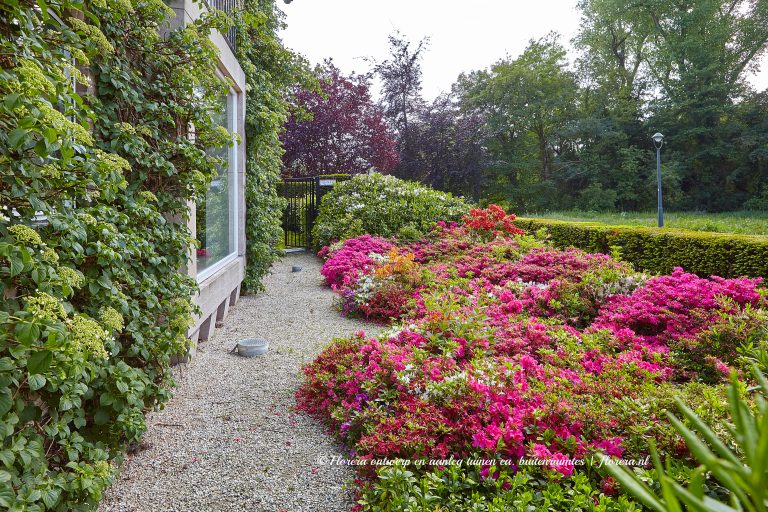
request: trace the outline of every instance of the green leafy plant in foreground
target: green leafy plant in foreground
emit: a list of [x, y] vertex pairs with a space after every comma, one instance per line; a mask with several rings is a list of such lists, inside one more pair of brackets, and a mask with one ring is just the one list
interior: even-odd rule
[[[736, 446], [732, 448], [719, 438], [707, 424], [677, 397], [675, 401], [682, 415], [690, 426], [669, 412], [670, 420], [678, 432], [683, 436], [690, 451], [700, 465], [692, 474], [687, 487], [683, 486], [665, 472], [656, 448], [651, 444], [651, 451], [655, 466], [660, 476], [660, 496], [634, 473], [621, 466], [605, 466], [609, 473], [620, 482], [625, 492], [632, 495], [649, 508], [661, 512], [675, 512], [684, 510], [729, 512], [734, 511], [760, 512], [768, 510], [768, 381], [755, 366], [753, 373], [758, 384], [754, 389], [756, 393], [754, 410], [747, 402], [739, 398], [740, 383], [734, 378], [728, 391], [731, 419], [734, 425], [728, 428]], [[705, 481], [709, 474], [730, 492], [730, 502], [726, 504], [706, 495]]]
[[[450, 466], [442, 468], [433, 468], [426, 472], [413, 471], [398, 463], [378, 469], [378, 480], [362, 488], [356, 511], [397, 512], [566, 512], [630, 512], [642, 510], [639, 505], [626, 496], [609, 496], [585, 474], [576, 473], [570, 480], [548, 479], [528, 469], [522, 469], [514, 473], [505, 470], [495, 479], [483, 478], [478, 467], [464, 467]], [[494, 471], [500, 468], [493, 466]]]

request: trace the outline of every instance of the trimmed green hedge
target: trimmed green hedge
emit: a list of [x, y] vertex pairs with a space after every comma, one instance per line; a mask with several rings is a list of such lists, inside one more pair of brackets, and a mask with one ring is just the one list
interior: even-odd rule
[[319, 178], [324, 179], [330, 179], [345, 180], [350, 179], [355, 175], [353, 175], [346, 173], [332, 173], [330, 174], [320, 175]]
[[655, 273], [669, 273], [677, 266], [701, 276], [717, 275], [722, 277], [759, 276], [768, 276], [768, 237], [640, 227], [614, 226], [598, 223], [576, 222], [531, 218], [518, 218], [514, 224], [531, 233], [544, 228], [556, 247], [573, 246], [591, 252], [611, 253], [611, 247], [621, 247], [622, 259], [635, 265], [638, 270]]

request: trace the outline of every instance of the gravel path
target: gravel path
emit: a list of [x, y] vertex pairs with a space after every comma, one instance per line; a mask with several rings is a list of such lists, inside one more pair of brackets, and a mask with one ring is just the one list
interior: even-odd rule
[[[175, 394], [164, 410], [150, 415], [144, 440], [147, 448], [127, 458], [120, 475], [103, 500], [99, 512], [170, 511], [284, 512], [347, 511], [351, 504], [351, 495], [345, 485], [354, 475], [349, 467], [320, 464], [321, 458], [343, 453], [317, 422], [295, 412], [294, 393], [300, 383], [300, 367], [313, 359], [332, 338], [363, 329], [372, 336], [379, 332], [378, 326], [342, 318], [332, 305], [333, 295], [321, 282], [319, 259], [309, 254], [299, 253], [287, 256], [275, 264], [272, 274], [265, 279], [266, 293], [243, 297], [230, 314], [224, 327], [210, 340], [201, 344], [191, 363], [181, 369]], [[237, 340], [256, 336], [265, 337], [271, 342], [267, 355], [250, 359], [228, 354]], [[292, 265], [302, 266], [302, 272], [291, 273]]]

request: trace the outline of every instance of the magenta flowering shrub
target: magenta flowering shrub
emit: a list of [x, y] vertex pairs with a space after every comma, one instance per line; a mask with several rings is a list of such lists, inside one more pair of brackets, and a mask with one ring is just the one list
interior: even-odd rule
[[763, 279], [724, 279], [715, 276], [709, 279], [703, 279], [678, 267], [671, 275], [652, 278], [643, 286], [630, 295], [616, 295], [608, 299], [607, 303], [591, 326], [595, 329], [608, 329], [624, 337], [635, 337], [639, 340], [652, 343], [666, 343], [674, 339], [693, 338], [722, 314], [735, 314], [747, 305], [758, 307], [764, 301], [756, 289]]
[[511, 267], [514, 276], [521, 281], [528, 282], [546, 283], [555, 279], [578, 281], [587, 271], [599, 266], [610, 266], [617, 269], [621, 268], [621, 264], [611, 259], [608, 255], [586, 253], [578, 249], [559, 250], [548, 248], [537, 248], [529, 252]]
[[[713, 422], [724, 416], [725, 377], [747, 365], [745, 346], [757, 339], [754, 334], [768, 328], [767, 301], [760, 279], [701, 278], [677, 268], [671, 275], [651, 277], [636, 273], [629, 266], [606, 255], [554, 249], [526, 236], [501, 234], [489, 241], [456, 224], [439, 226], [421, 243], [401, 247], [371, 236], [348, 240], [330, 255], [322, 274], [345, 299], [346, 312], [376, 318], [375, 312], [385, 311], [394, 324], [383, 336], [371, 340], [362, 333], [333, 343], [304, 369], [305, 380], [297, 395], [298, 408], [324, 421], [358, 459], [395, 458], [414, 460], [456, 458], [513, 461], [507, 466], [484, 464], [464, 475], [478, 482], [458, 492], [474, 497], [488, 493], [521, 492], [519, 475], [532, 475], [528, 490], [541, 478], [568, 487], [573, 478], [594, 490], [593, 499], [611, 501], [618, 488], [605, 472], [587, 463], [597, 452], [615, 457], [644, 458], [648, 453], [648, 439], [653, 438], [662, 453], [677, 457], [685, 469], [686, 447], [664, 415], [678, 395]], [[382, 471], [363, 469], [362, 493], [369, 498]], [[432, 483], [446, 469], [425, 467], [415, 472]], [[528, 458], [548, 460], [551, 466], [523, 467], [517, 461]]]
[[359, 278], [361, 274], [373, 267], [373, 261], [370, 254], [386, 254], [394, 245], [385, 239], [368, 235], [364, 235], [359, 237], [340, 242], [337, 247], [324, 247], [319, 253], [320, 257], [327, 258], [321, 272], [328, 285], [335, 289], [353, 285]]

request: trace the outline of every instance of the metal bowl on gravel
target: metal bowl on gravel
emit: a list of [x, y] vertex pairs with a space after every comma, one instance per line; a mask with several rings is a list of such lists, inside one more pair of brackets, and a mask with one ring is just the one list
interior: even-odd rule
[[237, 353], [241, 356], [246, 357], [252, 357], [262, 355], [266, 353], [270, 344], [266, 339], [258, 338], [253, 338], [240, 341], [236, 346]]

